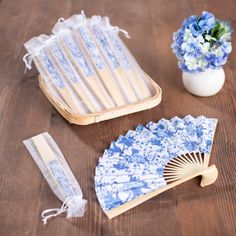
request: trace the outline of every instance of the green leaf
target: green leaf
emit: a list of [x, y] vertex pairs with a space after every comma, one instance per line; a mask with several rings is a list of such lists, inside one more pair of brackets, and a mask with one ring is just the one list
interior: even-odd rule
[[226, 29], [224, 28], [220, 28], [217, 35], [217, 39], [221, 39], [219, 38], [226, 33]]
[[217, 38], [217, 35], [220, 28], [221, 27], [219, 22], [217, 20], [215, 26], [211, 31], [210, 34], [212, 37]]

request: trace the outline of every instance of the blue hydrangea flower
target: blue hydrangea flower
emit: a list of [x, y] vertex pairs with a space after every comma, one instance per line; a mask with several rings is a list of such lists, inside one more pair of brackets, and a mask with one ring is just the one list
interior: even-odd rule
[[203, 11], [201, 16], [198, 22], [199, 27], [200, 27], [203, 32], [206, 31], [208, 31], [214, 28], [215, 24], [215, 18], [213, 14], [206, 12], [208, 11]]
[[198, 21], [198, 17], [194, 15], [191, 15], [191, 16], [185, 19], [182, 25], [182, 28], [188, 28], [190, 24], [191, 26], [193, 23]]
[[232, 50], [232, 46], [230, 41], [231, 37], [232, 30], [229, 23], [216, 19], [214, 15], [208, 12], [204, 11], [200, 17], [193, 15], [185, 19], [181, 27], [178, 31], [173, 34], [173, 42], [171, 47], [177, 58], [179, 67], [184, 71], [191, 72], [200, 72], [210, 68], [215, 69], [221, 66], [226, 63], [229, 54]]

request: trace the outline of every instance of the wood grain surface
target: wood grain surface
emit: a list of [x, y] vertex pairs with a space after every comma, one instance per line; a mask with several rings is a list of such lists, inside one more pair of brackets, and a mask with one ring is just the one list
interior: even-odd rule
[[[40, 236], [83, 235], [95, 236], [106, 235], [126, 236], [130, 235], [141, 236], [161, 235], [170, 236], [176, 235], [191, 236], [219, 236], [236, 235], [236, 84], [236, 50], [234, 50], [224, 68], [226, 73], [226, 82], [221, 92], [214, 97], [202, 98], [193, 96], [184, 89], [181, 79], [181, 72], [178, 68], [176, 59], [170, 48], [173, 32], [177, 30], [184, 18], [192, 14], [200, 14], [203, 9], [213, 12], [217, 17], [230, 20], [236, 30], [236, 1], [232, 0], [174, 0], [138, 0], [134, 1], [120, 0], [24, 0], [0, 0], [0, 168], [0, 236], [36, 235]], [[32, 37], [44, 33], [50, 33], [52, 27], [59, 17], [68, 17], [83, 10], [89, 16], [96, 14], [109, 16], [112, 23], [130, 32], [131, 38], [125, 42], [142, 67], [163, 89], [163, 101], [159, 106], [153, 109], [88, 126], [71, 125], [58, 114], [39, 89], [36, 78], [38, 74], [35, 68], [25, 75], [22, 59], [25, 51], [22, 45]], [[122, 134], [140, 124], [158, 120], [163, 117], [170, 118], [175, 115], [183, 116], [188, 114], [215, 117], [219, 119], [211, 160], [218, 167], [219, 177], [215, 184], [205, 188], [200, 187], [198, 178], [174, 188], [111, 220], [104, 215], [96, 199], [93, 183], [94, 170], [99, 157], [110, 142]], [[89, 205], [84, 218], [68, 219], [62, 216], [52, 220], [46, 227], [42, 223], [40, 217], [42, 210], [61, 205], [42, 176], [38, 168], [22, 144], [23, 140], [44, 131], [48, 131], [61, 149], [81, 186]]]

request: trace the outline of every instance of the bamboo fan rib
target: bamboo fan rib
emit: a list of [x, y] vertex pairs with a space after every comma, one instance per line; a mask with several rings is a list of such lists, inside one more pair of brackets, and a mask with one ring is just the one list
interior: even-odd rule
[[217, 169], [213, 166], [208, 167], [210, 154], [217, 122], [216, 119], [200, 116], [195, 118], [189, 115], [183, 118], [175, 117], [169, 120], [163, 119], [156, 123], [150, 122], [145, 126], [139, 125], [134, 131], [130, 130], [123, 136], [121, 135], [116, 141], [111, 143], [110, 147], [106, 150], [100, 159], [95, 172], [95, 188], [98, 199], [104, 212], [111, 218], [112, 218], [150, 198], [164, 191], [199, 175], [203, 175], [201, 186], [205, 186], [214, 182], [217, 177]]
[[173, 159], [168, 162], [164, 169], [163, 175], [165, 179], [166, 182], [169, 183], [183, 178], [196, 171], [199, 171], [204, 170], [205, 165], [204, 164], [204, 159], [201, 154], [202, 153], [186, 153], [188, 154], [183, 154]]

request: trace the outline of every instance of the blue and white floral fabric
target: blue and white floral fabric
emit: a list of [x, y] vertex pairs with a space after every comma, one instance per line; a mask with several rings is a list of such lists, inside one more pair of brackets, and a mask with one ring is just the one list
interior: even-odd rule
[[188, 153], [197, 152], [210, 154], [215, 130], [216, 129], [217, 119], [209, 118], [202, 116], [195, 118], [189, 115], [184, 118], [174, 117], [170, 120], [162, 119], [158, 123], [150, 122], [145, 126], [140, 125], [133, 131], [129, 129], [125, 136], [121, 136], [114, 142], [109, 147], [100, 158], [95, 171], [95, 188], [98, 199], [104, 211], [109, 211], [134, 199], [141, 195], [151, 192], [166, 185], [167, 184], [163, 176], [165, 165], [172, 159], [177, 156]]

